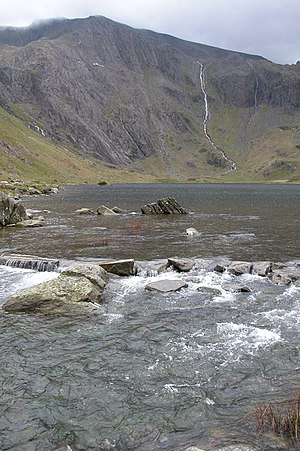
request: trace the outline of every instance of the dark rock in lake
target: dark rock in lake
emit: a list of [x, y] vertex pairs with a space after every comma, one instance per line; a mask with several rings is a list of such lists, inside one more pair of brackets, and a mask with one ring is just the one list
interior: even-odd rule
[[157, 291], [163, 293], [174, 292], [179, 290], [188, 286], [188, 284], [180, 280], [176, 280], [165, 279], [161, 280], [152, 282], [145, 286], [145, 289], [149, 291]]
[[165, 197], [158, 200], [157, 202], [144, 205], [141, 209], [142, 213], [145, 214], [151, 215], [156, 214], [187, 214], [187, 213], [179, 204], [174, 198], [169, 197]]
[[89, 302], [94, 303], [99, 303], [101, 299], [101, 294], [106, 283], [103, 279], [103, 270], [98, 266], [89, 264], [86, 268], [82, 263], [80, 272], [79, 265], [75, 265], [74, 271], [70, 268], [55, 279], [45, 282], [33, 287], [22, 290], [9, 298], [2, 307], [5, 311], [13, 313], [19, 312], [51, 314], [63, 313], [72, 310], [76, 304]]
[[17, 200], [13, 197], [0, 194], [0, 228], [11, 224], [15, 224], [23, 220], [27, 220], [28, 219], [25, 207], [21, 204], [19, 200]]
[[175, 257], [173, 258], [168, 258], [168, 266], [171, 266], [179, 272], [186, 272], [190, 271], [193, 267], [194, 265], [194, 261], [190, 259], [184, 258], [179, 258]]

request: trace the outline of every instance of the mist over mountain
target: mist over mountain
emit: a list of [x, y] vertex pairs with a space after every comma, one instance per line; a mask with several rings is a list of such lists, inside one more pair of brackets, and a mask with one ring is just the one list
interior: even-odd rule
[[[30, 132], [34, 131], [44, 141], [52, 141], [55, 145], [74, 150], [85, 159], [94, 158], [109, 166], [161, 177], [182, 180], [201, 180], [211, 177], [223, 177], [230, 180], [299, 180], [300, 168], [300, 65], [278, 65], [258, 56], [229, 51], [187, 41], [146, 30], [138, 30], [99, 16], [82, 19], [44, 21], [29, 28], [0, 28], [0, 105], [7, 114], [20, 119]], [[0, 127], [0, 150], [4, 162], [8, 147], [12, 153], [16, 144], [5, 135], [5, 130]]]

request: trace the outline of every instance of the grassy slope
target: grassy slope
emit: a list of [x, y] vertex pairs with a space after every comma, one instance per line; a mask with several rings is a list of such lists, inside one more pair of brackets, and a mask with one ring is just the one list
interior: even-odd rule
[[55, 144], [49, 139], [44, 137], [30, 128], [20, 119], [0, 108], [0, 179], [18, 179], [24, 181], [35, 181], [49, 183], [79, 183], [107, 181], [108, 183], [125, 181], [129, 182], [146, 181], [153, 181], [152, 177], [117, 169], [107, 167], [96, 160], [83, 158], [70, 149]]

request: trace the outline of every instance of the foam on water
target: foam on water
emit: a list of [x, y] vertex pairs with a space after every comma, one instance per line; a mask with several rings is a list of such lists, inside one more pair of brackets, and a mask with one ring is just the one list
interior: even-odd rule
[[4, 301], [10, 296], [22, 289], [28, 288], [49, 280], [55, 279], [59, 274], [55, 272], [38, 272], [33, 270], [23, 269], [14, 268], [6, 266], [0, 266], [0, 301]]

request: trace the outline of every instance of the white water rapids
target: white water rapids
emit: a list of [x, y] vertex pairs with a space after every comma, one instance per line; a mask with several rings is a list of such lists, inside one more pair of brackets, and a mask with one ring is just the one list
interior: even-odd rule
[[210, 113], [208, 104], [208, 100], [205, 86], [204, 71], [204, 65], [198, 61], [198, 63], [200, 66], [200, 70], [199, 74], [201, 91], [203, 95], [204, 104], [205, 108], [205, 113], [203, 121], [203, 129], [205, 136], [211, 145], [216, 151], [220, 152], [223, 158], [231, 164], [231, 169], [229, 170], [236, 170], [236, 166], [235, 162], [228, 158], [224, 151], [216, 146], [212, 139], [208, 133], [207, 128], [208, 121], [210, 116]]

